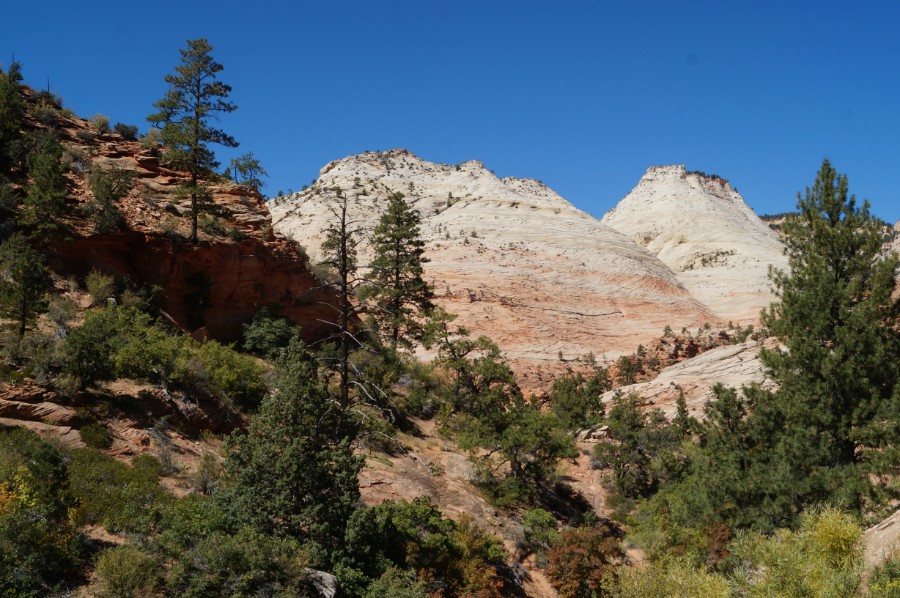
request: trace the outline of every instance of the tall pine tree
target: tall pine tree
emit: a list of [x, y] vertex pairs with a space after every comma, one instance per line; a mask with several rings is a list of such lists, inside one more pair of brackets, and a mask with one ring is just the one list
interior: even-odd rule
[[368, 288], [368, 298], [374, 305], [372, 312], [379, 328], [395, 350], [399, 345], [410, 347], [413, 341], [421, 338], [422, 327], [417, 318], [432, 309], [433, 291], [423, 278], [423, 265], [429, 261], [424, 255], [424, 243], [420, 235], [421, 218], [419, 212], [410, 206], [401, 193], [393, 193], [372, 236], [374, 255], [369, 276], [372, 286]]
[[814, 183], [798, 201], [799, 214], [783, 223], [783, 232], [790, 270], [774, 272], [773, 280], [778, 300], [764, 315], [763, 322], [784, 344], [787, 350], [768, 350], [761, 353], [762, 360], [780, 383], [779, 403], [784, 406], [784, 416], [791, 425], [814, 428], [822, 465], [829, 467], [858, 463], [866, 458], [865, 448], [878, 446], [894, 438], [897, 392], [900, 381], [900, 304], [892, 298], [897, 282], [898, 256], [882, 256], [882, 222], [870, 214], [868, 201], [858, 208], [854, 196], [849, 195], [847, 177], [837, 173], [826, 159]]
[[164, 159], [170, 165], [187, 171], [190, 175], [190, 183], [181, 187], [181, 191], [190, 196], [192, 225], [190, 241], [194, 243], [198, 241], [197, 233], [198, 215], [209, 201], [209, 191], [200, 181], [212, 175], [219, 164], [209, 146], [214, 143], [231, 148], [237, 147], [238, 143], [223, 131], [212, 126], [211, 121], [216, 120], [220, 114], [229, 113], [237, 109], [236, 105], [227, 101], [232, 87], [217, 80], [217, 76], [224, 68], [211, 57], [212, 47], [205, 38], [187, 41], [187, 49], [181, 51], [182, 63], [174, 68], [177, 73], [167, 75], [164, 79], [170, 86], [165, 96], [153, 105], [159, 110], [146, 118], [155, 125], [161, 125], [161, 134], [165, 149]]

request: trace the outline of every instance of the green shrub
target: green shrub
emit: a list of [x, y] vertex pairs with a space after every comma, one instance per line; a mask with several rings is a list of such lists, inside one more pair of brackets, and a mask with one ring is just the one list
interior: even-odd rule
[[263, 369], [253, 358], [237, 353], [232, 347], [209, 341], [196, 348], [196, 354], [203, 368], [208, 376], [210, 392], [227, 403], [232, 403], [245, 409], [255, 409], [267, 393], [267, 387], [263, 379]]
[[559, 535], [556, 529], [557, 522], [555, 517], [549, 512], [539, 508], [526, 511], [522, 517], [522, 522], [524, 537], [524, 550], [535, 553], [540, 557], [544, 556], [546, 552]]
[[2, 428], [0, 432], [0, 596], [44, 596], [54, 594], [64, 584], [77, 579], [82, 563], [84, 546], [83, 538], [69, 516], [70, 509], [75, 508], [75, 502], [67, 486], [67, 469], [61, 453], [34, 433], [21, 428]]
[[873, 570], [869, 579], [868, 584], [869, 594], [870, 598], [900, 598], [900, 552], [895, 551], [887, 560]]
[[99, 133], [104, 134], [108, 133], [110, 130], [110, 122], [109, 117], [102, 114], [96, 114], [92, 117], [91, 121], [93, 125], [98, 131]]
[[86, 277], [85, 282], [85, 288], [90, 295], [92, 300], [92, 305], [97, 306], [105, 305], [109, 299], [114, 298], [116, 289], [115, 285], [115, 281], [113, 277], [102, 273], [93, 268]]
[[48, 315], [53, 323], [60, 327], [64, 327], [75, 317], [78, 307], [74, 300], [64, 295], [60, 295], [51, 299], [48, 305]]
[[159, 562], [152, 554], [131, 545], [121, 545], [103, 551], [98, 558], [95, 571], [96, 579], [96, 587], [92, 595], [101, 598], [132, 598], [136, 596], [152, 596], [159, 589], [161, 568]]
[[106, 455], [91, 449], [77, 449], [70, 452], [71, 489], [80, 502], [78, 517], [85, 523], [102, 525], [112, 532], [147, 533], [159, 519], [161, 509], [174, 499], [158, 482], [157, 472], [145, 464], [137, 467], [126, 465]]
[[107, 428], [103, 425], [98, 423], [93, 423], [84, 426], [79, 429], [79, 434], [82, 441], [89, 447], [95, 449], [104, 449], [109, 448], [112, 444], [112, 439]]
[[277, 351], [288, 346], [292, 338], [299, 336], [300, 330], [296, 324], [286, 318], [275, 316], [265, 307], [255, 314], [251, 322], [243, 325], [243, 348], [248, 351], [269, 358], [273, 357]]
[[198, 226], [200, 230], [212, 236], [226, 236], [227, 232], [227, 227], [218, 219], [213, 216], [202, 214], [198, 220]]
[[301, 596], [311, 594], [306, 584], [308, 559], [298, 543], [292, 539], [265, 535], [247, 528], [242, 528], [236, 533], [214, 532], [200, 539], [174, 562], [167, 574], [167, 589], [170, 595], [187, 596]]
[[133, 141], [137, 140], [138, 134], [138, 126], [130, 125], [119, 122], [114, 125], [114, 131], [127, 141]]

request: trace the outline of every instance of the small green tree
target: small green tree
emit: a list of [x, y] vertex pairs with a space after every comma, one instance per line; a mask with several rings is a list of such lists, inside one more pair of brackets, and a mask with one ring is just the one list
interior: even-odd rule
[[63, 148], [53, 133], [49, 131], [38, 134], [36, 151], [27, 159], [28, 173], [31, 180], [20, 214], [20, 223], [29, 229], [32, 237], [41, 242], [46, 242], [65, 229], [60, 219], [68, 211], [65, 200], [67, 195], [65, 172], [68, 170], [62, 160]]
[[117, 168], [107, 171], [96, 169], [90, 177], [90, 187], [95, 199], [87, 205], [86, 209], [93, 221], [95, 231], [102, 234], [114, 233], [124, 227], [125, 221], [116, 205], [117, 201], [126, 195], [132, 186], [132, 172]]
[[598, 424], [606, 412], [600, 395], [612, 388], [612, 382], [608, 370], [603, 368], [598, 368], [590, 378], [586, 378], [580, 373], [561, 377], [555, 380], [551, 389], [549, 396], [552, 412], [556, 414], [567, 429], [574, 432]]
[[230, 161], [228, 172], [233, 180], [238, 183], [249, 186], [258, 191], [262, 186], [262, 177], [267, 177], [268, 174], [252, 151]]
[[421, 316], [433, 308], [433, 291], [423, 278], [423, 265], [429, 261], [424, 255], [424, 243], [420, 235], [420, 215], [404, 198], [403, 193], [393, 193], [373, 233], [372, 242], [374, 253], [369, 276], [371, 285], [366, 296], [373, 304], [371, 311], [379, 328], [389, 340], [393, 348], [402, 345], [408, 347], [421, 337], [421, 326], [414, 315]]
[[237, 147], [238, 143], [223, 131], [211, 125], [211, 121], [216, 120], [220, 114], [229, 113], [237, 109], [236, 105], [227, 101], [232, 87], [217, 80], [217, 76], [224, 68], [211, 57], [212, 47], [206, 39], [187, 40], [187, 48], [181, 51], [182, 63], [174, 68], [177, 73], [168, 75], [163, 79], [170, 86], [165, 96], [153, 105], [159, 110], [146, 119], [160, 129], [165, 151], [164, 160], [170, 165], [187, 171], [190, 175], [190, 182], [182, 186], [182, 192], [191, 199], [192, 226], [190, 240], [193, 244], [198, 242], [197, 231], [198, 215], [207, 208], [203, 205], [208, 203], [209, 194], [202, 182], [204, 178], [210, 177], [218, 165], [209, 144], [217, 144], [227, 147]]
[[18, 326], [17, 330], [19, 340], [23, 337], [28, 323], [45, 308], [43, 297], [51, 287], [51, 280], [44, 263], [43, 256], [35, 250], [21, 233], [15, 233], [0, 246], [0, 313], [15, 320]]

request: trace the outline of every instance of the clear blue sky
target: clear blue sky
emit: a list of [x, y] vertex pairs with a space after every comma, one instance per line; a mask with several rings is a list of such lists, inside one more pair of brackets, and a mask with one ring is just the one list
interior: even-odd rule
[[852, 192], [871, 201], [876, 214], [894, 223], [900, 213], [900, 2], [779, 2], [566, 1], [494, 0], [441, 2], [437, 0], [280, 2], [192, 1], [188, 2], [9, 2], [3, 8], [0, 61], [21, 60], [27, 83], [40, 88], [49, 84], [78, 115], [101, 114], [146, 128], [145, 117], [166, 89], [162, 77], [176, 65], [186, 38], [208, 37], [239, 110], [223, 118], [222, 126], [261, 159], [270, 175], [267, 193], [301, 188], [327, 161], [367, 150], [403, 147], [428, 160], [449, 163], [478, 158], [498, 174], [541, 179], [580, 208], [600, 216], [626, 194], [650, 165], [679, 163], [728, 178], [758, 213], [792, 210], [797, 192], [811, 183], [824, 156], [849, 177]]

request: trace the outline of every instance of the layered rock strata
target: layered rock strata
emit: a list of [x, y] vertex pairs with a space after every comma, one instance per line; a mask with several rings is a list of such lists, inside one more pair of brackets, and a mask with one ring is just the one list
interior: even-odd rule
[[520, 374], [559, 366], [559, 354], [570, 357], [592, 352], [599, 356], [633, 351], [639, 343], [659, 334], [665, 325], [692, 326], [716, 317], [693, 298], [663, 263], [624, 235], [582, 212], [537, 180], [497, 177], [477, 161], [451, 165], [429, 163], [402, 149], [352, 156], [326, 164], [312, 188], [268, 201], [275, 229], [304, 245], [314, 261], [320, 259], [325, 230], [335, 217], [330, 210], [339, 192], [349, 199], [353, 224], [361, 229], [360, 263], [364, 264], [372, 257], [364, 233], [374, 227], [391, 193], [402, 192], [422, 216], [422, 236], [427, 242], [426, 278], [434, 285], [437, 302], [458, 317], [474, 334], [487, 334], [507, 352]]

